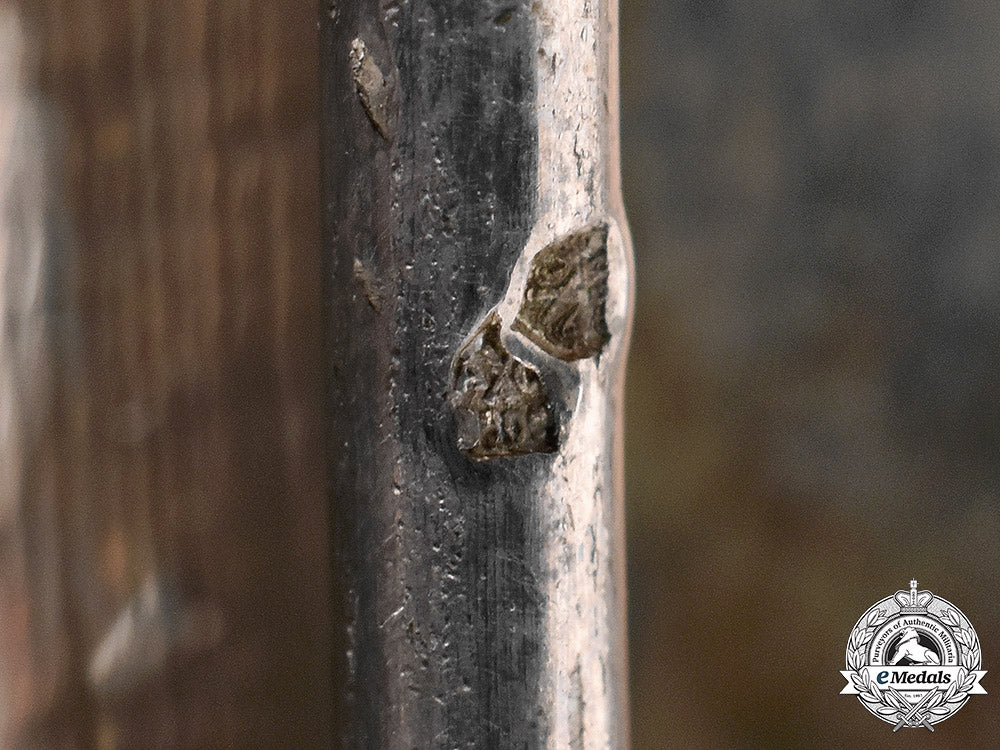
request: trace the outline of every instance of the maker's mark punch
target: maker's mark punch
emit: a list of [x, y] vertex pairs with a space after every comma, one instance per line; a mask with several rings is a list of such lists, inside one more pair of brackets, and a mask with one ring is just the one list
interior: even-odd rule
[[605, 309], [608, 293], [608, 266], [607, 243], [609, 226], [602, 222], [564, 236], [546, 246], [533, 258], [523, 301], [512, 326], [549, 354], [567, 361], [590, 357], [598, 353], [610, 337], [605, 318]]

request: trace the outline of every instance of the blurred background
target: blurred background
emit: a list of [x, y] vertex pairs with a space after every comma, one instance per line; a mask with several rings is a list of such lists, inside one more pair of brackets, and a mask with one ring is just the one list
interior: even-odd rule
[[[1000, 56], [1000, 5], [991, 2], [690, 0], [622, 3], [623, 157], [625, 190], [638, 261], [638, 311], [629, 374], [627, 441], [633, 714], [636, 747], [878, 747], [896, 738], [852, 697], [839, 695], [847, 637], [859, 616], [874, 602], [906, 587], [911, 577], [964, 610], [979, 631], [985, 669], [993, 668], [1000, 645], [1000, 551]], [[906, 742], [954, 748], [997, 744], [1000, 728], [992, 696], [973, 700], [934, 732], [910, 732]]]
[[[624, 187], [638, 256], [638, 306], [626, 402], [633, 735], [635, 748], [887, 747], [897, 736], [840, 690], [848, 633], [866, 608], [916, 579], [966, 612], [980, 635], [985, 669], [993, 670], [1000, 643], [1000, 377], [1000, 5], [985, 0], [768, 0], [632, 0], [621, 7]], [[322, 427], [316, 30], [315, 3], [116, 0], [0, 0], [0, 509], [0, 747], [325, 747], [336, 723], [326, 700], [330, 656]], [[992, 696], [977, 697], [934, 732], [907, 730], [909, 747], [961, 748], [996, 744], [1000, 727]]]

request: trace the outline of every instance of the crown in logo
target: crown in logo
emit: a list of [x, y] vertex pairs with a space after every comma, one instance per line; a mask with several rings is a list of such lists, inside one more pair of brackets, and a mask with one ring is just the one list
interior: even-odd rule
[[894, 598], [901, 608], [901, 614], [926, 614], [927, 608], [934, 598], [932, 592], [926, 590], [922, 591], [917, 591], [917, 580], [910, 580], [910, 591], [901, 590], [896, 592]]

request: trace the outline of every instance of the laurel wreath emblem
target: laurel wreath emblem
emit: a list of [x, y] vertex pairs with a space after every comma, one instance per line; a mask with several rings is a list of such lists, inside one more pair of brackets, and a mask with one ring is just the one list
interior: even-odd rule
[[[930, 714], [937, 717], [944, 717], [954, 713], [966, 700], [977, 679], [974, 671], [981, 665], [981, 650], [974, 632], [968, 620], [953, 608], [945, 608], [940, 616], [941, 620], [952, 629], [959, 644], [961, 665], [956, 680], [944, 690], [936, 691], [913, 718], [918, 725]], [[852, 632], [848, 647], [847, 664], [851, 680], [861, 699], [880, 715], [887, 717], [907, 715], [914, 707], [892, 691], [879, 691], [870, 676], [860, 671], [865, 665], [865, 655], [877, 629], [890, 618], [883, 608], [879, 608], [870, 612], [863, 627], [859, 626]]]

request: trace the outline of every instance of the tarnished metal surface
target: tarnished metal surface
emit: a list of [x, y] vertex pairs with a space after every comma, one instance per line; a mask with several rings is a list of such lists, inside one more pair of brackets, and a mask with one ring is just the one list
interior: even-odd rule
[[[350, 746], [396, 748], [620, 748], [628, 745], [624, 607], [620, 409], [631, 302], [631, 254], [618, 181], [616, 3], [586, 0], [484, 3], [437, 0], [364, 2], [324, 5], [322, 19], [327, 292], [329, 325], [331, 485], [343, 562], [351, 583], [347, 657]], [[505, 361], [522, 363], [520, 386], [490, 401], [482, 388], [478, 414], [518, 401], [510, 434], [483, 451], [483, 426], [503, 424], [503, 414], [488, 415], [469, 433], [469, 361], [487, 333], [501, 374]], [[553, 443], [538, 444], [531, 437], [542, 395], [554, 421]], [[522, 310], [522, 333], [510, 328]]]

